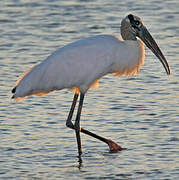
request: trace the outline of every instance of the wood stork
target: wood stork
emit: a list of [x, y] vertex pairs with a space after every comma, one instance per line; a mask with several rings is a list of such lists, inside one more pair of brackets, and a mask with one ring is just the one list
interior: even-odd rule
[[[80, 132], [84, 133], [108, 144], [110, 151], [119, 151], [123, 149], [121, 146], [110, 140], [102, 137], [80, 127], [80, 118], [85, 94], [88, 90], [96, 85], [98, 80], [105, 75], [110, 73], [117, 76], [124, 75], [129, 76], [137, 73], [144, 62], [144, 56], [145, 54], [143, 41], [149, 49], [156, 55], [163, 65], [168, 75], [170, 74], [170, 68], [164, 56], [155, 41], [150, 34], [139, 17], [130, 14], [124, 18], [121, 23], [121, 34], [123, 41], [117, 37], [112, 35], [99, 35], [86, 38], [72, 43], [58, 49], [43, 61], [21, 75], [17, 81], [12, 91], [13, 95], [12, 98], [15, 99], [23, 98], [27, 96], [34, 95], [41, 96], [55, 90], [60, 90], [65, 88], [74, 90], [74, 96], [71, 108], [66, 122], [66, 126], [75, 130], [77, 142], [79, 157], [81, 156], [82, 152]], [[72, 122], [72, 117], [79, 95], [80, 97], [75, 123]]]

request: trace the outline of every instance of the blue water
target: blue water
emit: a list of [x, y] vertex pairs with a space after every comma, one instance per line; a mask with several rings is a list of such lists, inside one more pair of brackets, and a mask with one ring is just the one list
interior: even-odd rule
[[[68, 1], [48, 0], [43, 1], [27, 0], [0, 0], [0, 85], [0, 160], [0, 179], [128, 179], [179, 179], [179, 173], [179, 92], [179, 30], [178, 26], [179, 12], [179, 4], [178, 0], [165, 1], [161, 0], [144, 1], [96, 0], [91, 1], [85, 0]], [[65, 123], [74, 93], [66, 90], [55, 92], [43, 97], [30, 97], [17, 103], [11, 100], [11, 90], [19, 74], [28, 68], [44, 59], [57, 48], [81, 38], [102, 33], [120, 35], [120, 22], [129, 12], [140, 16], [151, 33], [155, 38], [166, 57], [171, 67], [171, 75], [167, 76], [160, 62], [150, 51], [146, 49], [146, 60], [138, 75], [133, 77], [114, 77], [110, 75], [106, 76], [99, 81], [99, 88], [89, 91], [85, 99], [81, 122], [83, 127], [109, 138], [128, 149], [118, 153], [110, 153], [106, 145], [82, 134], [83, 157], [81, 166], [78, 161], [75, 135], [73, 131], [65, 127]]]

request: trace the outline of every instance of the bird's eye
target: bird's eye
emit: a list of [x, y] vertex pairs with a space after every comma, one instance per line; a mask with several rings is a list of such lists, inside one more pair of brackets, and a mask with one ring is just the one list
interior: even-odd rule
[[141, 23], [139, 21], [135, 21], [135, 25], [139, 26], [138, 25]]

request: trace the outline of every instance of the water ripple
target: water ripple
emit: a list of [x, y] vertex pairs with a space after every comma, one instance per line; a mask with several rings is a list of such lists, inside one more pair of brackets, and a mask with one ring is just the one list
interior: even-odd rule
[[[178, 0], [167, 1], [155, 0], [150, 1], [92, 0], [60, 1], [56, 0], [32, 1], [6, 0], [8, 1], [0, 1], [0, 20], [1, 42], [0, 50], [1, 54], [0, 61], [1, 70], [0, 81], [1, 88], [0, 93], [1, 100], [0, 105], [0, 179], [127, 179], [178, 179], [178, 154], [179, 140], [178, 135], [179, 113], [178, 62], [179, 53], [178, 32]], [[65, 90], [52, 93], [42, 98], [30, 97], [21, 102], [17, 103], [11, 101], [11, 90], [19, 74], [28, 68], [44, 59], [58, 47], [87, 36], [103, 33], [119, 35], [120, 31], [120, 20], [129, 13], [140, 15], [144, 20], [145, 24], [155, 38], [167, 58], [171, 68], [171, 76], [167, 77], [155, 56], [147, 49], [146, 54], [146, 61], [139, 74], [133, 77], [119, 77], [105, 76], [99, 83], [99, 88], [89, 91], [85, 99], [81, 122], [83, 127], [115, 141], [127, 149], [119, 153], [110, 153], [106, 145], [86, 136], [82, 135], [83, 155], [83, 164], [78, 162], [75, 134], [72, 130], [66, 128], [65, 123], [72, 100], [73, 94]]]

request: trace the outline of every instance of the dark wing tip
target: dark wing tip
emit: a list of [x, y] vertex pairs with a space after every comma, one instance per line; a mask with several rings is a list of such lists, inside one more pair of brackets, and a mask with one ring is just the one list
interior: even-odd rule
[[11, 92], [14, 93], [16, 92], [16, 87], [14, 87]]

